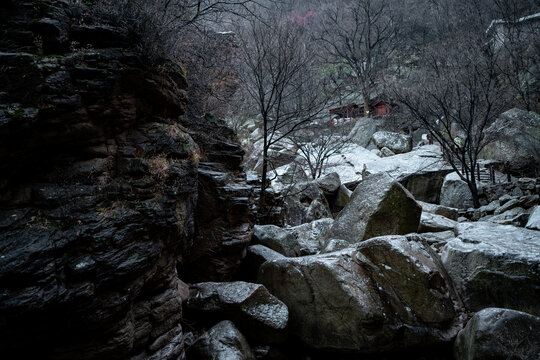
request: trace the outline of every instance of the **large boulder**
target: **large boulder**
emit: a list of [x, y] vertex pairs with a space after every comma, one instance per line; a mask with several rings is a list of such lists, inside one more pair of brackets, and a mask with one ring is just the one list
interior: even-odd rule
[[506, 165], [507, 169], [524, 176], [530, 174], [534, 177], [534, 172], [540, 163], [540, 149], [538, 145], [540, 142], [540, 115], [534, 112], [529, 112], [518, 109], [511, 109], [502, 114], [486, 131], [486, 136], [489, 142], [484, 148], [480, 155], [484, 158], [495, 160]]
[[226, 320], [217, 324], [195, 341], [189, 348], [187, 354], [189, 359], [202, 360], [212, 359], [215, 360], [255, 360], [256, 358], [243, 334], [237, 329], [231, 321]]
[[259, 341], [272, 342], [282, 340], [284, 336], [288, 320], [288, 310], [286, 305], [269, 293], [263, 285], [237, 281], [238, 282], [222, 283], [213, 282], [193, 284], [190, 288], [190, 294], [188, 299], [185, 303], [187, 317], [201, 321], [203, 317], [213, 320], [218, 319], [226, 319], [233, 320], [250, 337]]
[[473, 311], [477, 311], [487, 307], [501, 307], [523, 311], [536, 315], [540, 315], [540, 305], [537, 300], [540, 296], [540, 237], [537, 231], [529, 230], [508, 225], [500, 225], [488, 222], [459, 223], [455, 229], [456, 238], [448, 242], [442, 250], [441, 257], [444, 265], [450, 275], [453, 279], [466, 306]]
[[321, 246], [318, 240], [319, 236], [327, 231], [335, 221], [330, 218], [323, 218], [312, 222], [289, 228], [283, 228], [273, 225], [256, 225], [254, 233], [254, 242], [263, 245], [288, 257], [293, 257], [316, 254], [319, 251]]
[[384, 128], [383, 123], [377, 120], [370, 117], [362, 117], [355, 120], [355, 124], [353, 128], [350, 132], [348, 136], [351, 140], [353, 142], [364, 148], [367, 148], [372, 138], [373, 134]]
[[361, 182], [354, 191], [348, 204], [340, 213], [330, 230], [326, 235], [327, 239], [333, 238], [346, 240], [351, 243], [357, 242], [382, 235], [414, 233], [418, 229], [421, 213], [421, 209], [412, 196], [403, 186], [386, 174], [378, 174], [370, 176]]
[[447, 175], [444, 179], [444, 181], [440, 190], [440, 204], [444, 206], [456, 208], [461, 209], [465, 209], [469, 208], [473, 206], [473, 202], [471, 193], [469, 188], [466, 182], [462, 180], [456, 172], [454, 172]]
[[362, 170], [362, 177], [369, 176], [370, 174], [387, 173], [396, 180], [406, 187], [413, 195], [416, 199], [431, 203], [439, 203], [439, 198], [442, 184], [446, 175], [452, 171], [443, 161], [442, 155], [440, 147], [433, 145], [427, 145], [416, 149], [410, 152], [376, 160], [372, 162], [367, 162]]
[[536, 230], [540, 230], [540, 206], [535, 206], [532, 211], [526, 226], [527, 229]]
[[408, 152], [412, 150], [412, 140], [410, 136], [404, 135], [397, 133], [385, 131], [379, 131], [373, 134], [372, 138], [376, 146], [380, 149], [386, 148], [390, 150], [395, 154], [404, 153]]
[[456, 360], [512, 359], [519, 360], [529, 360], [538, 359], [540, 352], [540, 318], [523, 312], [513, 310], [497, 308], [486, 308], [474, 315], [463, 330], [458, 333], [454, 347], [454, 355]]
[[458, 332], [460, 311], [450, 283], [444, 277], [444, 271], [429, 246], [421, 242], [409, 241], [403, 236], [386, 236], [369, 240], [340, 251], [322, 255], [275, 260], [264, 264], [259, 271], [259, 281], [288, 306], [290, 315], [289, 328], [291, 333], [307, 346], [328, 351], [345, 351], [359, 353], [370, 353], [408, 347], [421, 346], [450, 341]]

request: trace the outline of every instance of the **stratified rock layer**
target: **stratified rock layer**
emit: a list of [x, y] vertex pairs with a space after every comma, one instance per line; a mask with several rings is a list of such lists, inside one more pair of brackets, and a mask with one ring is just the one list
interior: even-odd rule
[[[0, 261], [0, 352], [3, 358], [94, 359], [183, 359], [183, 335], [180, 323], [182, 314], [177, 267], [189, 254], [194, 242], [200, 243], [201, 234], [212, 233], [215, 242], [198, 251], [213, 251], [221, 262], [213, 262], [210, 256], [201, 261], [199, 276], [217, 273], [222, 277], [228, 276], [242, 257], [252, 229], [247, 212], [250, 194], [239, 169], [242, 152], [225, 126], [209, 119], [180, 119], [185, 107], [185, 80], [174, 63], [163, 62], [158, 71], [144, 64], [130, 46], [128, 37], [119, 29], [108, 26], [79, 24], [73, 21], [71, 2], [59, 0], [24, 2], [11, 0], [0, 3], [1, 24], [6, 26], [0, 39], [0, 84]], [[201, 195], [203, 185], [205, 190], [219, 194], [214, 200], [230, 213], [203, 212], [208, 204]], [[220, 176], [207, 173], [216, 169], [225, 179], [213, 182], [206, 179]]]

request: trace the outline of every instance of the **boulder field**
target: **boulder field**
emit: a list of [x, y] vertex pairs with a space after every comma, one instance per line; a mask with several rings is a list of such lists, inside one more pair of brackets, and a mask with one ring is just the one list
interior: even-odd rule
[[[409, 137], [384, 132], [370, 119], [359, 120], [348, 153], [333, 155], [323, 177], [311, 182], [288, 164], [295, 156], [286, 143], [272, 149], [287, 167], [278, 171], [293, 187], [274, 181], [269, 193], [277, 194], [270, 224], [254, 226], [254, 192], [242, 166], [244, 153], [234, 132], [224, 122], [209, 115], [200, 117], [187, 114], [186, 78], [179, 64], [164, 60], [154, 67], [143, 61], [129, 34], [112, 24], [86, 23], [68, 0], [8, 1], [0, 3], [0, 84], [0, 352], [2, 359], [129, 359], [133, 360], [365, 358], [370, 359], [435, 358], [454, 359], [537, 359], [540, 349], [538, 340], [540, 307], [540, 215], [537, 179], [523, 179], [512, 185], [484, 187], [484, 207], [471, 210], [462, 184], [444, 163], [439, 147], [430, 145], [412, 149]], [[363, 148], [373, 139], [383, 157]], [[503, 155], [512, 146], [487, 150]], [[505, 114], [510, 121], [515, 111]]]

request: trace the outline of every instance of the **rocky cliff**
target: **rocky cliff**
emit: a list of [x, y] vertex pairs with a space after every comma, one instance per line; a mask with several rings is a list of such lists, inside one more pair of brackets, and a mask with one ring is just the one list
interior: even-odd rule
[[131, 37], [119, 28], [97, 24], [87, 25], [76, 20], [78, 13], [66, 0], [20, 1], [12, 0], [0, 4], [0, 311], [0, 352], [5, 359], [35, 357], [57, 359], [179, 359], [184, 358], [181, 299], [182, 279], [223, 280], [228, 278], [241, 260], [253, 231], [249, 211], [251, 191], [239, 166], [244, 153], [236, 143], [234, 133], [218, 120], [207, 118], [190, 118], [184, 114], [186, 81], [178, 65], [165, 61], [157, 67], [148, 67], [133, 49]]

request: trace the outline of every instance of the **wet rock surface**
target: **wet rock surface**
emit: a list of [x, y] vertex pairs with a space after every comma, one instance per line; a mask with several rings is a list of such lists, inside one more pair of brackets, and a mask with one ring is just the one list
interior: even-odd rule
[[276, 342], [283, 341], [288, 321], [288, 310], [286, 305], [269, 293], [263, 285], [238, 281], [226, 283], [211, 282], [194, 284], [190, 287], [190, 296], [186, 303], [186, 316], [201, 322], [201, 316], [213, 320], [218, 319], [231, 319], [247, 336], [260, 342]]
[[[217, 273], [224, 277], [233, 272], [251, 235], [251, 220], [246, 210], [251, 195], [239, 168], [242, 152], [225, 126], [208, 119], [190, 119], [184, 115], [186, 81], [175, 64], [164, 61], [159, 71], [144, 64], [121, 30], [107, 26], [86, 26], [74, 24], [68, 1], [41, 1], [26, 3], [7, 1], [0, 4], [2, 23], [27, 32], [27, 37], [14, 39], [11, 32], [2, 33], [0, 44], [0, 63], [8, 68], [0, 74], [3, 86], [0, 101], [0, 272], [0, 350], [5, 358], [100, 359], [182, 359], [184, 354], [180, 284], [177, 269], [204, 231], [212, 234], [219, 246], [208, 246], [222, 263], [201, 260], [201, 273]], [[220, 194], [215, 199], [230, 213], [225, 221], [223, 213], [203, 212], [204, 198], [200, 193], [202, 187]], [[216, 179], [207, 173], [216, 169], [220, 172]]]
[[519, 360], [536, 359], [540, 353], [540, 339], [538, 335], [540, 331], [540, 318], [523, 312], [513, 310], [497, 308], [486, 308], [475, 314], [467, 324], [465, 328], [458, 334], [454, 347], [455, 359], [461, 360], [490, 359], [514, 359]]
[[457, 223], [456, 221], [447, 218], [441, 215], [434, 214], [427, 212], [422, 212], [422, 213], [418, 230], [419, 233], [430, 232], [439, 232], [444, 231], [453, 230]]
[[414, 232], [418, 229], [421, 213], [421, 208], [406, 189], [387, 174], [378, 174], [369, 176], [356, 187], [347, 206], [342, 210], [330, 230], [326, 235], [328, 239], [332, 238], [341, 239], [354, 243], [376, 236], [394, 234], [404, 234]]
[[209, 359], [220, 360], [255, 360], [256, 358], [243, 334], [239, 331], [231, 321], [222, 321], [214, 326], [195, 341], [188, 351], [188, 358], [203, 360]]
[[291, 334], [310, 347], [328, 351], [346, 351], [358, 353], [367, 353], [450, 341], [459, 329], [459, 308], [458, 301], [443, 274], [442, 267], [427, 245], [414, 241], [408, 241], [404, 236], [386, 236], [365, 241], [354, 247], [328, 254], [296, 258], [280, 259], [265, 263], [259, 272], [259, 281], [288, 306], [290, 314], [289, 326]]
[[450, 240], [441, 251], [441, 258], [446, 269], [454, 281], [465, 304], [471, 311], [478, 311], [487, 307], [502, 307], [526, 312], [535, 315], [540, 315], [540, 310], [537, 300], [540, 296], [540, 237], [538, 231], [524, 229], [508, 225], [500, 225], [487, 222], [459, 223], [455, 229], [456, 239]]

